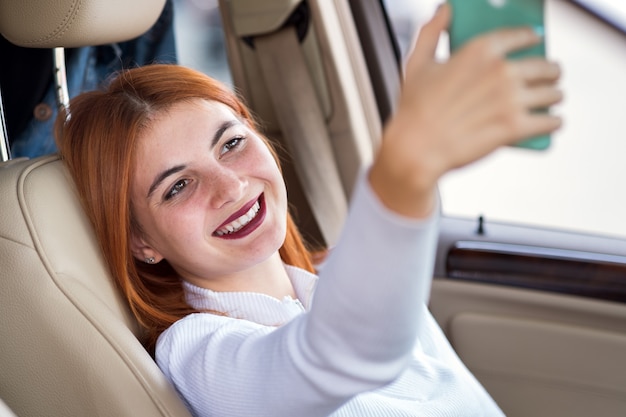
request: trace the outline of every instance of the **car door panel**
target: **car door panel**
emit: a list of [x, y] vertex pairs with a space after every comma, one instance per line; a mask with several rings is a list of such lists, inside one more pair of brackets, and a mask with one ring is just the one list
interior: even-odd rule
[[623, 239], [541, 228], [468, 219], [443, 217], [430, 304], [432, 312], [461, 358], [509, 416], [622, 416], [626, 411], [626, 362], [622, 360], [626, 347], [626, 272], [625, 264], [626, 243]]
[[626, 348], [626, 305], [619, 303], [482, 283], [471, 283], [442, 278], [434, 280], [431, 301], [431, 310], [461, 358], [509, 416], [587, 416], [591, 415], [622, 416], [626, 410], [626, 362], [622, 359]]

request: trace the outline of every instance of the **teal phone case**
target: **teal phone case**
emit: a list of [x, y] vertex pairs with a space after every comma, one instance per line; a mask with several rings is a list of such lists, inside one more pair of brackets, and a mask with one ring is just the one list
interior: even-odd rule
[[[452, 6], [452, 21], [449, 28], [449, 38], [451, 54], [470, 39], [480, 34], [504, 27], [532, 26], [537, 33], [544, 33], [544, 0], [446, 0]], [[519, 143], [514, 146], [538, 150], [547, 149], [551, 143], [550, 135], [542, 135]], [[533, 47], [518, 51], [509, 55], [510, 59], [516, 59], [529, 56], [546, 56], [545, 42], [544, 41]]]

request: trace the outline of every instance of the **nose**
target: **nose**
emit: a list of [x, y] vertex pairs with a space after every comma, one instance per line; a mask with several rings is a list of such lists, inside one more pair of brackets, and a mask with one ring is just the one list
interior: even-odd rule
[[247, 183], [247, 181], [239, 176], [237, 172], [226, 167], [220, 167], [211, 172], [207, 182], [209, 201], [209, 206], [213, 209], [219, 209], [231, 203], [240, 201], [244, 194]]

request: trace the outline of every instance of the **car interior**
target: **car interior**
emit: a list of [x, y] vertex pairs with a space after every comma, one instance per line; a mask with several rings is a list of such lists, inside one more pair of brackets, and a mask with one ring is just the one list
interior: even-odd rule
[[[626, 403], [626, 239], [443, 216], [430, 309], [460, 356], [508, 416], [625, 416]], [[55, 154], [31, 159], [13, 158], [5, 145], [0, 170], [0, 416], [191, 416], [185, 405], [138, 340], [139, 327], [111, 279], [90, 226], [63, 165]], [[233, 84], [260, 120], [265, 134], [280, 145], [289, 193], [300, 229], [314, 248], [331, 247], [340, 232], [357, 172], [372, 159], [385, 121], [393, 111], [401, 80], [401, 61], [382, 2], [327, 0], [219, 0], [219, 7]], [[62, 58], [62, 48], [113, 43], [131, 39], [145, 32], [157, 20], [166, 0], [53, 0], [0, 0], [0, 34], [16, 45], [48, 49]], [[63, 64], [58, 61], [59, 83], [62, 92]]]

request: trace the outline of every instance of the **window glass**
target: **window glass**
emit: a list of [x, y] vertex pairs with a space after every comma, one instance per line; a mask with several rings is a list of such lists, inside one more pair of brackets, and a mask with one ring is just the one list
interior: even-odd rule
[[626, 32], [626, 3], [622, 0], [572, 0], [572, 1], [610, 23], [620, 30]]
[[228, 66], [220, 13], [217, 0], [174, 0], [175, 14], [175, 31], [178, 59], [181, 64], [203, 72], [232, 86], [232, 81]]
[[[546, 34], [548, 55], [563, 65], [564, 73], [562, 83], [566, 96], [565, 102], [553, 109], [565, 118], [565, 126], [553, 136], [553, 146], [547, 151], [531, 151], [514, 148], [505, 148], [481, 161], [447, 175], [440, 183], [444, 213], [451, 216], [470, 217], [484, 216], [488, 221], [501, 221], [604, 234], [626, 236], [626, 222], [622, 217], [626, 210], [626, 191], [621, 185], [626, 176], [626, 135], [622, 126], [626, 105], [626, 37], [571, 2], [546, 0]], [[179, 59], [182, 64], [198, 69], [232, 85], [225, 52], [220, 16], [216, 0], [175, 0], [175, 24]], [[415, 34], [424, 22], [428, 20], [441, 0], [384, 0], [402, 52], [408, 53]], [[620, 9], [623, 15], [624, 6], [621, 0], [579, 0], [575, 3], [596, 4]], [[447, 38], [443, 36], [437, 54], [443, 60], [448, 55]]]
[[[562, 129], [553, 135], [552, 147], [546, 151], [533, 151], [514, 148], [501, 149], [483, 160], [449, 174], [440, 182], [444, 214], [453, 216], [470, 217], [484, 216], [487, 221], [502, 221], [609, 235], [626, 236], [626, 187], [622, 186], [626, 175], [626, 135], [623, 125], [626, 115], [626, 36], [572, 3], [556, 0], [546, 0], [546, 36], [548, 55], [562, 64], [563, 70], [562, 87], [566, 96], [565, 101], [552, 110], [564, 117], [565, 124]], [[393, 25], [397, 22], [405, 28], [408, 7], [414, 8], [412, 27], [417, 30], [432, 14], [440, 0], [385, 0]], [[447, 39], [442, 39], [438, 52], [443, 58], [447, 53]], [[406, 37], [406, 29], [398, 30], [398, 37]], [[407, 39], [399, 39], [401, 47], [407, 44]]]

